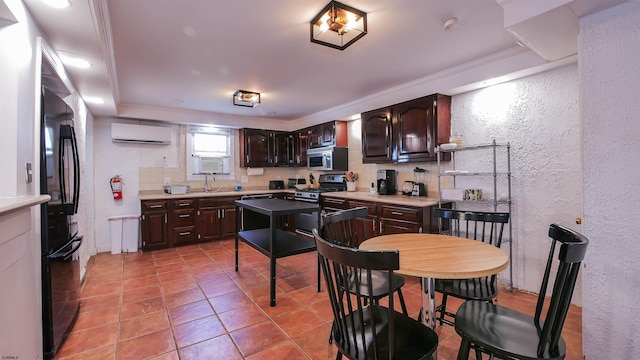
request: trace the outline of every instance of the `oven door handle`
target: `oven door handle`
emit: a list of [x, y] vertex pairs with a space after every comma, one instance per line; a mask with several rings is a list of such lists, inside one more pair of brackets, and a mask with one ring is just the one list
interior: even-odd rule
[[72, 245], [70, 250], [64, 253], [60, 253], [60, 250], [64, 249], [68, 246], [63, 247], [57, 251], [48, 256], [52, 260], [56, 260], [65, 261], [69, 259], [80, 247], [81, 246], [83, 237], [79, 236], [80, 237], [76, 237], [70, 242]]

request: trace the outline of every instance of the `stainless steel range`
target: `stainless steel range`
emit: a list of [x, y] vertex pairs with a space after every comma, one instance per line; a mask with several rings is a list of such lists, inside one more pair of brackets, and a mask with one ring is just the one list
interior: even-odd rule
[[[345, 174], [323, 174], [319, 176], [318, 183], [318, 188], [310, 188], [298, 190], [295, 193], [295, 200], [308, 202], [319, 203], [321, 199], [321, 194], [325, 192], [346, 191], [347, 186], [346, 185]], [[296, 232], [300, 234], [312, 237], [312, 229], [317, 228], [318, 226], [318, 218], [317, 213], [302, 213], [296, 215], [295, 221], [296, 227]]]

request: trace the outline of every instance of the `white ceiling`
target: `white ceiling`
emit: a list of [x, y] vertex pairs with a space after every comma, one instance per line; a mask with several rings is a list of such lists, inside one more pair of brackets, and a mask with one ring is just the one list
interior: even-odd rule
[[[559, 26], [568, 36], [568, 44], [562, 43], [556, 59], [547, 59], [533, 43], [522, 49], [515, 40], [526, 41], [527, 35], [517, 25], [527, 24], [519, 18], [513, 28], [505, 29], [506, 0], [342, 0], [368, 14], [368, 34], [343, 51], [309, 42], [309, 22], [329, 0], [71, 0], [72, 7], [62, 10], [51, 9], [38, 0], [23, 0], [57, 53], [86, 57], [93, 64], [89, 70], [66, 68], [81, 97], [103, 97], [106, 102], [102, 105], [87, 104], [94, 115], [134, 117], [138, 114], [166, 112], [261, 120], [297, 120], [402, 87], [422, 79], [456, 75], [457, 69], [477, 68], [473, 81], [497, 75], [495, 71], [482, 72], [484, 63], [516, 54], [525, 55], [528, 62], [520, 66], [505, 67], [504, 73], [544, 64], [575, 53], [577, 22]], [[232, 105], [232, 95], [238, 88], [262, 93], [262, 104], [254, 109]], [[524, 27], [536, 34], [537, 42], [554, 37], [553, 26], [537, 15], [535, 26]], [[453, 16], [459, 19], [460, 27], [451, 31], [444, 31], [442, 23]], [[617, 0], [576, 0], [568, 13], [576, 17], [575, 3], [611, 3]], [[572, 0], [546, 0], [549, 10]], [[433, 91], [445, 93], [454, 91], [453, 87], [441, 85]], [[349, 114], [371, 109], [350, 107]], [[453, 83], [457, 87], [464, 85], [464, 79]], [[406, 95], [418, 97], [425, 94]]]

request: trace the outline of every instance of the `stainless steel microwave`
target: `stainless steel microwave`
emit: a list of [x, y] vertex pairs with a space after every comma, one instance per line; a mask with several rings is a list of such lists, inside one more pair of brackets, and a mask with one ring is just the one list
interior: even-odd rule
[[322, 147], [324, 148], [307, 149], [307, 160], [308, 168], [313, 170], [330, 171], [348, 171], [348, 148], [344, 147]]

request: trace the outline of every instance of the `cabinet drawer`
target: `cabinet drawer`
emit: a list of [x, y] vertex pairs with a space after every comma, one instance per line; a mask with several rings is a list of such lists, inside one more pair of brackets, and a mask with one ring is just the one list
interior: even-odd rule
[[195, 226], [187, 226], [183, 227], [177, 227], [173, 229], [173, 235], [174, 243], [176, 244], [189, 243], [196, 242], [197, 238], [197, 235], [195, 230]]
[[345, 199], [341, 199], [328, 197], [322, 197], [321, 200], [323, 209], [325, 209], [329, 211], [333, 211], [345, 209], [347, 208], [347, 202]]
[[420, 208], [399, 207], [384, 205], [381, 208], [381, 217], [386, 218], [419, 223], [421, 218], [422, 209]]
[[349, 208], [363, 207], [367, 207], [369, 216], [370, 215], [377, 215], [378, 213], [378, 205], [377, 203], [362, 201], [350, 200], [349, 203]]
[[155, 201], [151, 200], [149, 201], [143, 201], [142, 204], [142, 212], [150, 211], [163, 210], [167, 210], [167, 201], [163, 200], [161, 200]]
[[193, 208], [195, 204], [196, 199], [180, 199], [178, 200], [174, 200], [173, 203], [173, 209], [177, 209], [176, 210], [180, 209], [189, 208]]
[[200, 208], [223, 207], [235, 207], [235, 201], [241, 199], [238, 197], [223, 197], [221, 198], [217, 198], [199, 199], [198, 207]]
[[172, 217], [174, 226], [180, 226], [195, 225], [195, 209], [183, 209], [181, 210], [179, 209], [172, 212]]

